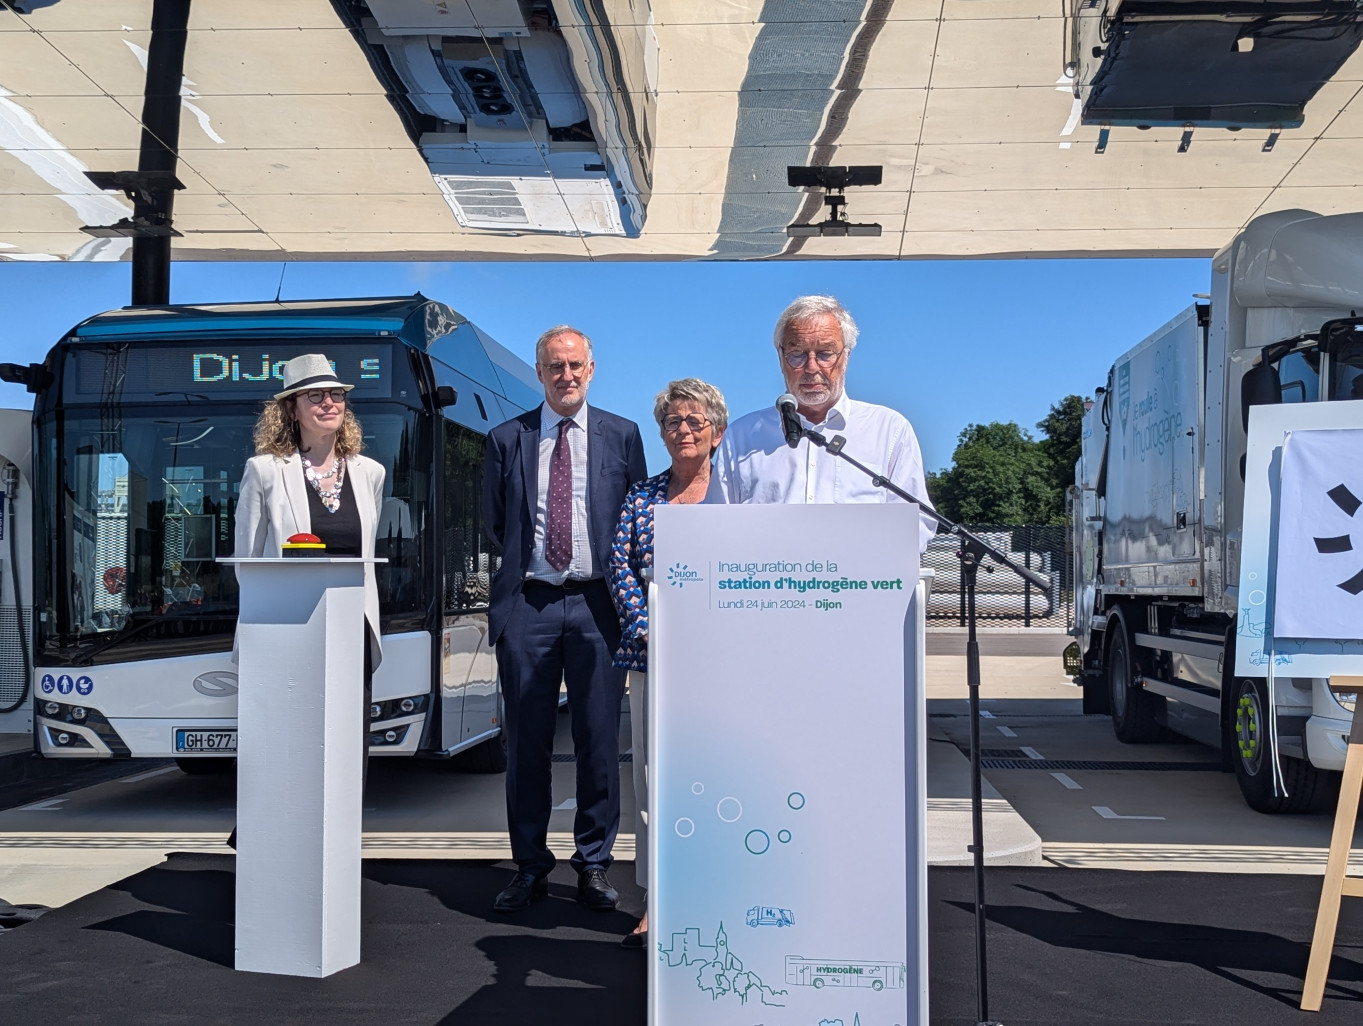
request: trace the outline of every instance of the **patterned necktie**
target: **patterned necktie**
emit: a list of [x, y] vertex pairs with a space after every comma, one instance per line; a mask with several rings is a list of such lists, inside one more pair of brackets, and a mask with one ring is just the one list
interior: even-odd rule
[[558, 437], [553, 448], [550, 462], [545, 535], [545, 558], [550, 565], [560, 571], [566, 570], [572, 559], [572, 469], [571, 450], [568, 434], [570, 421], [566, 418], [560, 422]]

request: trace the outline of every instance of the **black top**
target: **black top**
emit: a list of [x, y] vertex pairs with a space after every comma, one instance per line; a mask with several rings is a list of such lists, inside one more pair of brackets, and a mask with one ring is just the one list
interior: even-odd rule
[[311, 523], [311, 533], [319, 537], [326, 546], [326, 556], [361, 556], [362, 535], [359, 514], [350, 474], [346, 473], [342, 486], [339, 505], [335, 513], [329, 512], [310, 481], [307, 486], [309, 508]]

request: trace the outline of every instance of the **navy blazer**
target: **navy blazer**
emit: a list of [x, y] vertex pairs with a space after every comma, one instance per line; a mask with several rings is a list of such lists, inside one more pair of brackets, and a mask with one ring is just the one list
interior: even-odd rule
[[[489, 621], [489, 644], [496, 644], [506, 626], [514, 600], [524, 581], [533, 549], [538, 487], [541, 406], [494, 428], [488, 436], [482, 490], [484, 527], [494, 549], [502, 555], [502, 562], [492, 581]], [[594, 572], [604, 575], [608, 567], [615, 530], [628, 488], [647, 476], [641, 433], [636, 423], [589, 404], [588, 423], [587, 508]], [[613, 649], [618, 642], [618, 637], [607, 639]]]

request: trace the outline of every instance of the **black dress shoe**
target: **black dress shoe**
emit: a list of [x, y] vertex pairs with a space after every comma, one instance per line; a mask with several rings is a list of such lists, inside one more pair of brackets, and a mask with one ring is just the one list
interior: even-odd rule
[[578, 888], [578, 901], [588, 909], [597, 910], [612, 910], [616, 908], [618, 893], [608, 881], [605, 869], [598, 867], [589, 867], [579, 875]]
[[508, 886], [498, 894], [494, 902], [494, 910], [500, 913], [509, 913], [523, 910], [533, 903], [545, 899], [548, 894], [547, 879], [526, 871], [518, 871]]
[[620, 947], [625, 949], [642, 950], [647, 946], [647, 931], [632, 932], [621, 937]]

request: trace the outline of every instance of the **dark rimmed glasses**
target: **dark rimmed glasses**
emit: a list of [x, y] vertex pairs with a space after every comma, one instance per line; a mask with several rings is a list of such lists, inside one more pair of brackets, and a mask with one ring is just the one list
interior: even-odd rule
[[707, 419], [695, 415], [691, 415], [686, 417], [672, 416], [664, 419], [662, 426], [667, 433], [672, 434], [678, 433], [684, 424], [693, 434], [698, 434], [712, 423]]
[[302, 393], [306, 398], [308, 402], [314, 405], [320, 405], [328, 398], [334, 405], [343, 405], [346, 401], [347, 390], [336, 388], [332, 389], [313, 389]]

